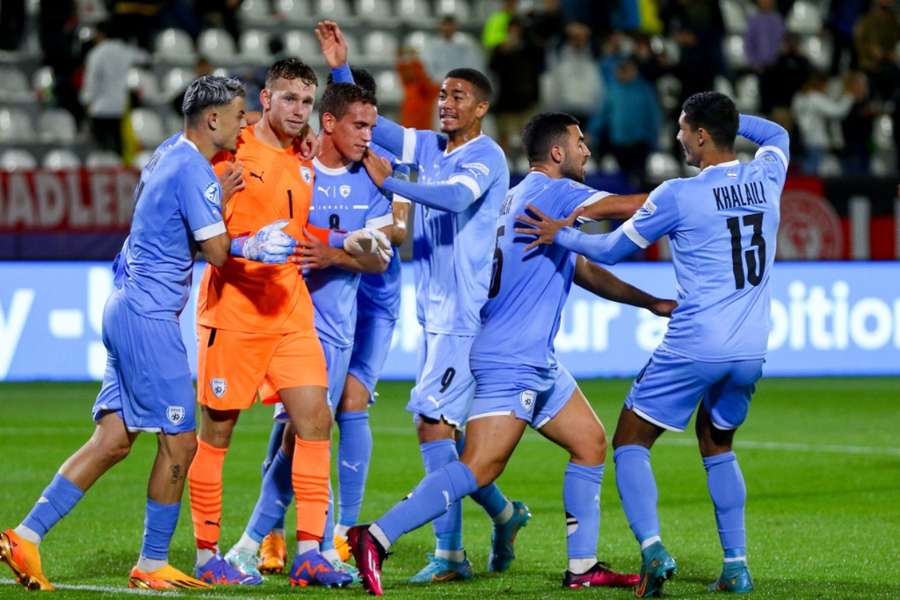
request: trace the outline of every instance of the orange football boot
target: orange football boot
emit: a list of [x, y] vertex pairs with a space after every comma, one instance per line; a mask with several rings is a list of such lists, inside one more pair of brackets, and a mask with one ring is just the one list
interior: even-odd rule
[[267, 574], [280, 574], [284, 572], [286, 557], [286, 545], [284, 535], [273, 531], [266, 535], [260, 546], [260, 557], [257, 565], [260, 573]]
[[43, 574], [38, 545], [22, 538], [11, 529], [0, 532], [0, 560], [8, 564], [20, 584], [32, 591], [53, 591], [55, 588]]
[[150, 573], [139, 570], [136, 566], [131, 570], [129, 577], [129, 587], [134, 588], [152, 590], [197, 589], [208, 589], [213, 587], [206, 583], [190, 576], [170, 565], [167, 565]]

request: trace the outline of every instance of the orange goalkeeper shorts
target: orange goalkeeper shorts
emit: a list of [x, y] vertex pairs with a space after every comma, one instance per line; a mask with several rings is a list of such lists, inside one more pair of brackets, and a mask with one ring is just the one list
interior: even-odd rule
[[215, 410], [245, 410], [257, 400], [257, 391], [266, 380], [275, 391], [293, 387], [312, 386], [327, 387], [327, 370], [323, 350], [314, 329], [285, 334], [253, 333], [212, 328], [200, 325], [198, 329], [199, 338], [198, 359], [198, 403]]

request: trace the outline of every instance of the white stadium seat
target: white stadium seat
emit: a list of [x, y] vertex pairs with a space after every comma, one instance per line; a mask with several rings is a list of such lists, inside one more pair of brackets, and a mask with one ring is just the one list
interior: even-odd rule
[[413, 31], [406, 36], [403, 41], [403, 47], [408, 48], [413, 48], [421, 55], [430, 42], [431, 35], [424, 31]]
[[267, 32], [258, 30], [248, 30], [241, 35], [240, 42], [240, 53], [242, 60], [255, 64], [266, 64], [271, 62], [272, 57], [269, 51], [269, 35]]
[[464, 25], [469, 23], [472, 19], [472, 12], [468, 3], [466, 0], [437, 0], [435, 10], [435, 15], [439, 17], [446, 15], [453, 15], [458, 23]]
[[28, 114], [19, 109], [11, 108], [0, 108], [0, 143], [20, 142], [33, 141], [36, 137]]
[[392, 8], [392, 4], [390, 0], [359, 0], [357, 7], [359, 17], [365, 22], [382, 25], [395, 24], [395, 17]]
[[759, 109], [760, 95], [758, 77], [754, 74], [749, 74], [737, 80], [736, 89], [736, 101], [739, 109], [743, 112], [757, 113]]
[[621, 170], [620, 166], [616, 158], [612, 155], [606, 154], [601, 159], [599, 168], [600, 172], [606, 175], [613, 175], [618, 174]]
[[814, 35], [804, 37], [801, 43], [801, 51], [813, 64], [818, 70], [824, 70], [829, 67], [832, 53], [830, 40], [822, 36]]
[[164, 97], [156, 77], [152, 72], [140, 68], [134, 67], [129, 70], [127, 77], [129, 89], [135, 92], [142, 101], [151, 104], [156, 104], [162, 102]]
[[243, 0], [239, 10], [239, 15], [243, 24], [253, 26], [267, 25], [273, 22], [273, 15], [270, 9], [270, 5], [269, 0]]
[[81, 162], [77, 155], [71, 151], [66, 149], [54, 149], [46, 154], [43, 161], [43, 168], [51, 170], [68, 170], [80, 168]]
[[155, 39], [155, 56], [157, 60], [169, 63], [191, 65], [195, 63], [195, 56], [194, 47], [190, 37], [186, 32], [178, 29], [171, 28], [162, 31]]
[[875, 145], [879, 150], [890, 151], [894, 147], [893, 136], [893, 123], [890, 115], [885, 114], [876, 118], [874, 130], [874, 139]]
[[287, 23], [293, 25], [306, 25], [313, 24], [316, 20], [316, 13], [313, 12], [309, 0], [276, 0], [275, 5], [276, 9], [276, 13], [284, 17]]
[[40, 100], [46, 100], [52, 96], [55, 83], [55, 78], [51, 67], [47, 66], [42, 66], [36, 70], [32, 78], [32, 90]]
[[399, 105], [403, 98], [403, 89], [397, 72], [393, 70], [385, 70], [377, 73], [375, 77], [378, 93], [377, 91], [378, 101], [386, 105]]
[[197, 41], [197, 50], [199, 54], [213, 60], [217, 63], [227, 63], [233, 61], [236, 53], [233, 39], [224, 29], [216, 28], [212, 28], [202, 31]]
[[372, 31], [364, 36], [362, 57], [364, 61], [375, 64], [384, 65], [389, 65], [395, 63], [398, 45], [396, 37], [391, 33], [383, 31]]
[[122, 165], [122, 157], [115, 153], [110, 151], [93, 151], [89, 153], [85, 163], [86, 167], [91, 169], [94, 168], [117, 167]]
[[797, 33], [806, 34], [816, 34], [821, 32], [822, 28], [822, 15], [819, 7], [814, 3], [807, 0], [798, 0], [793, 5], [786, 21], [786, 25], [789, 30]]
[[744, 41], [742, 36], [738, 35], [729, 35], [725, 41], [725, 56], [728, 63], [732, 68], [740, 68], [746, 66], [747, 62], [744, 46]]
[[39, 117], [37, 122], [38, 136], [40, 141], [53, 143], [68, 144], [74, 143], [77, 135], [77, 126], [74, 118], [67, 110], [58, 108], [45, 110]]
[[194, 78], [194, 73], [187, 69], [177, 67], [169, 70], [163, 78], [163, 95], [166, 100], [170, 101], [185, 90], [189, 84]]
[[140, 170], [144, 170], [143, 169], [153, 156], [153, 151], [149, 150], [144, 150], [137, 155], [132, 162], [132, 166]]
[[738, 0], [721, 0], [720, 5], [721, 10], [726, 29], [730, 33], [744, 33], [747, 26], [747, 16], [745, 4]]
[[681, 176], [680, 165], [672, 155], [667, 153], [656, 152], [649, 156], [646, 163], [646, 174], [648, 179], [653, 183], [657, 183]]
[[29, 170], [37, 167], [37, 162], [34, 156], [29, 151], [18, 149], [7, 149], [0, 156], [0, 169], [7, 171]]
[[351, 23], [355, 20], [355, 16], [352, 11], [348, 0], [318, 0], [316, 8], [316, 14], [323, 16], [341, 23]]
[[833, 154], [826, 154], [823, 158], [819, 166], [818, 175], [825, 177], [838, 176], [842, 175], [842, 167], [839, 159]]
[[19, 102], [24, 102], [32, 99], [33, 95], [26, 76], [21, 70], [12, 66], [0, 68], [0, 100], [4, 101]]
[[284, 37], [284, 48], [287, 55], [297, 57], [301, 59], [308, 64], [313, 65], [320, 65], [324, 64], [324, 60], [321, 55], [318, 42], [312, 33], [294, 30], [287, 33]]
[[131, 126], [134, 133], [138, 140], [144, 148], [153, 148], [166, 138], [165, 131], [159, 115], [152, 111], [145, 109], [135, 109], [131, 111]]
[[423, 26], [431, 26], [434, 20], [429, 6], [427, 0], [397, 0], [397, 13], [404, 22], [414, 25]]

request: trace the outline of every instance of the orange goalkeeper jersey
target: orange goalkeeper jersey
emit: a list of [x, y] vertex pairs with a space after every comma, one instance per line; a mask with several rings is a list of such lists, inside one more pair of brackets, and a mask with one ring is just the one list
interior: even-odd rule
[[[201, 284], [197, 307], [199, 324], [215, 328], [248, 332], [289, 333], [313, 328], [313, 307], [307, 287], [297, 266], [292, 264], [271, 265], [229, 256], [221, 268], [207, 265]], [[281, 219], [289, 220], [285, 232], [296, 240], [303, 239], [311, 203], [314, 175], [312, 162], [301, 159], [294, 148], [279, 149], [261, 142], [255, 135], [253, 125], [242, 129], [235, 155], [226, 153], [214, 158], [214, 168], [219, 175], [234, 158], [242, 163], [245, 188], [235, 194], [226, 205], [225, 221], [228, 232], [232, 238], [254, 233], [264, 226]]]

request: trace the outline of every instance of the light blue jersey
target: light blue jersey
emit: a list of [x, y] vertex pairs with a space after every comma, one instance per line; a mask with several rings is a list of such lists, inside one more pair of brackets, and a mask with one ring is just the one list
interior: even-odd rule
[[447, 138], [434, 132], [406, 130], [408, 134], [404, 138], [403, 158], [411, 156], [419, 168], [419, 183], [461, 183], [471, 191], [472, 201], [462, 212], [450, 212], [421, 205], [416, 208], [413, 254], [417, 286], [417, 317], [427, 332], [459, 335], [476, 335], [481, 326], [480, 311], [486, 299], [491, 276], [492, 254], [497, 219], [502, 202], [508, 190], [509, 176], [507, 161], [500, 147], [487, 136], [482, 135], [451, 151], [446, 153]]
[[708, 167], [695, 177], [671, 180], [654, 190], [643, 207], [623, 226], [625, 234], [636, 244], [644, 248], [665, 234], [669, 238], [676, 278], [678, 307], [674, 312], [661, 348], [692, 359], [711, 362], [761, 358], [765, 355], [770, 324], [769, 319], [770, 301], [769, 280], [775, 256], [781, 194], [786, 174], [786, 163], [776, 150], [763, 148], [752, 162], [744, 164], [734, 161]]
[[218, 180], [209, 162], [200, 153], [194, 144], [179, 134], [168, 139], [158, 148], [142, 173], [135, 195], [135, 208], [130, 233], [114, 263], [116, 287], [122, 289], [127, 304], [139, 314], [152, 318], [176, 320], [186, 304], [190, 292], [193, 258], [198, 243], [226, 232], [220, 208], [221, 192]]
[[[316, 179], [309, 219], [310, 224], [324, 228], [354, 230], [365, 227], [380, 228], [393, 224], [393, 217], [390, 203], [372, 181], [360, 163], [340, 168], [330, 168], [314, 159]], [[330, 268], [322, 270], [310, 270], [304, 276], [313, 301], [316, 329], [323, 342], [344, 348], [350, 347], [353, 343], [355, 323], [356, 297], [360, 274], [337, 268]]]
[[558, 245], [542, 246], [526, 254], [523, 250], [532, 238], [514, 233], [517, 217], [525, 212], [529, 203], [556, 219], [565, 218], [578, 208], [592, 204], [609, 195], [569, 179], [555, 179], [539, 172], [531, 172], [507, 194], [497, 224], [493, 272], [488, 300], [482, 310], [483, 325], [472, 349], [473, 367], [487, 363], [553, 369], [557, 364], [553, 343], [559, 328], [561, 312], [568, 296], [574, 276], [576, 257], [572, 252]]

